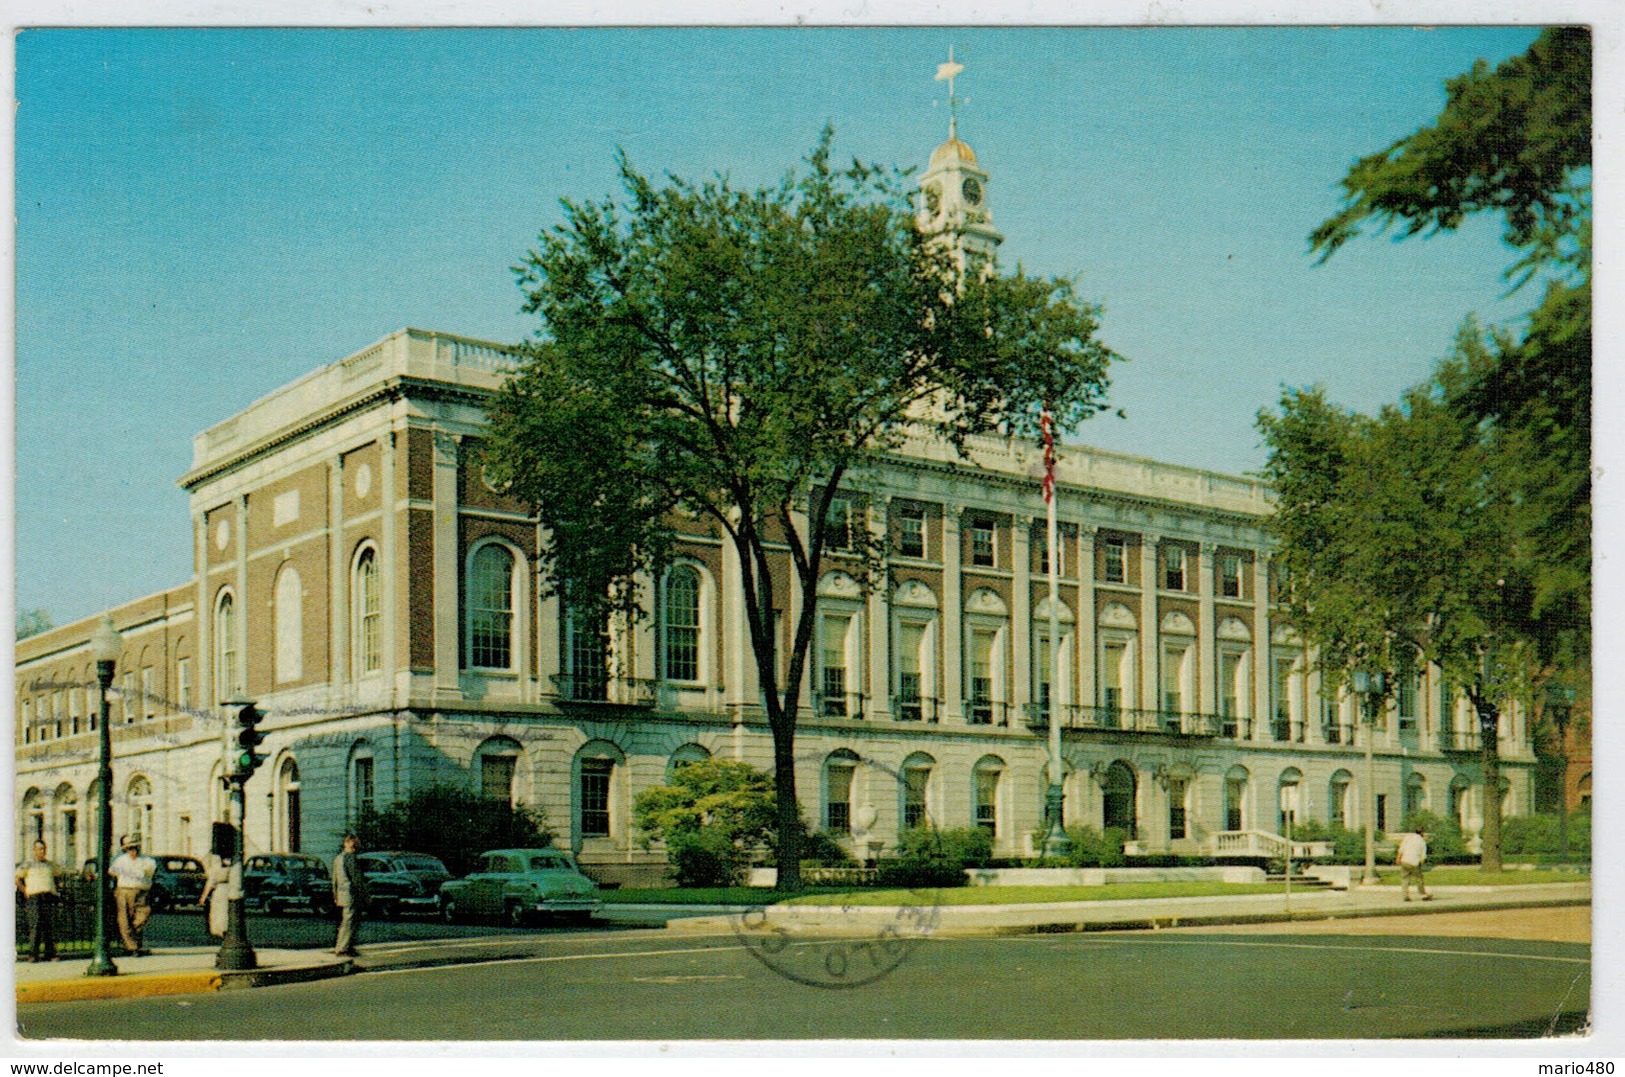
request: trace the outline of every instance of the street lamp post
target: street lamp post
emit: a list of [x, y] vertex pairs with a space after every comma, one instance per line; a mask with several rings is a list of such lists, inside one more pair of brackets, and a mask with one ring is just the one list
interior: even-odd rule
[[112, 755], [109, 696], [121, 647], [121, 639], [110, 615], [105, 615], [90, 639], [90, 648], [95, 659], [99, 686], [99, 734], [97, 870], [93, 884], [95, 888], [95, 929], [92, 959], [86, 971], [87, 976], [113, 976], [120, 974], [110, 955], [108, 946], [109, 882], [112, 842]]
[[1375, 885], [1378, 881], [1375, 866], [1375, 828], [1377, 800], [1375, 786], [1374, 753], [1375, 713], [1372, 697], [1385, 694], [1385, 679], [1382, 673], [1373, 674], [1360, 669], [1353, 674], [1352, 686], [1359, 699], [1364, 718], [1364, 752], [1367, 808], [1365, 824], [1365, 864], [1361, 885]]

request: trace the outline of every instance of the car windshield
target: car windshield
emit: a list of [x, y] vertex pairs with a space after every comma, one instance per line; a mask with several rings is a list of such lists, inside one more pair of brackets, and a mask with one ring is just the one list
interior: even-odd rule
[[203, 870], [201, 863], [194, 859], [188, 858], [173, 857], [165, 860], [162, 865], [166, 869], [172, 872], [199, 872]]
[[288, 864], [289, 874], [300, 875], [307, 877], [325, 877], [327, 873], [321, 864], [316, 862], [304, 861], [295, 861]]
[[404, 868], [408, 870], [437, 871], [442, 872], [446, 871], [444, 864], [438, 859], [430, 857], [405, 857], [400, 859]]
[[539, 855], [530, 857], [530, 868], [534, 871], [547, 870], [570, 869], [570, 863], [561, 856], [555, 855]]

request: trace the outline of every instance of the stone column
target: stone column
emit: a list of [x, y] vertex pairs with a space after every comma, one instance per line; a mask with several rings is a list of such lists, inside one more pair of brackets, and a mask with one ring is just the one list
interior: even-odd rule
[[943, 721], [961, 725], [964, 721], [964, 676], [965, 648], [961, 618], [963, 602], [963, 588], [961, 570], [962, 551], [960, 527], [960, 506], [945, 503], [942, 518], [943, 542], [943, 592], [940, 598], [941, 622], [942, 627], [939, 660], [942, 664], [944, 690]]
[[1097, 623], [1094, 583], [1096, 525], [1080, 524], [1077, 561], [1078, 599], [1075, 615], [1075, 633], [1077, 641], [1077, 692], [1075, 699], [1081, 706], [1090, 707], [1098, 705], [1096, 685]]
[[433, 601], [435, 633], [435, 695], [453, 699], [460, 698], [459, 560], [457, 483], [461, 436], [436, 430], [433, 436], [434, 465], [432, 483], [433, 509]]
[[1012, 596], [1010, 618], [1012, 676], [1009, 702], [1013, 713], [1009, 716], [1012, 723], [1025, 721], [1027, 704], [1036, 701], [1037, 691], [1034, 681], [1031, 567], [1031, 530], [1034, 520], [1030, 517], [1018, 515], [1012, 518]]
[[1202, 542], [1199, 549], [1198, 580], [1198, 710], [1207, 715], [1217, 714], [1216, 610], [1215, 603], [1215, 577], [1218, 549], [1216, 543]]
[[1270, 728], [1273, 718], [1271, 703], [1272, 672], [1271, 667], [1272, 648], [1269, 594], [1269, 557], [1261, 552], [1255, 559], [1254, 588], [1254, 662], [1253, 691], [1254, 741], [1269, 741], [1273, 739]]

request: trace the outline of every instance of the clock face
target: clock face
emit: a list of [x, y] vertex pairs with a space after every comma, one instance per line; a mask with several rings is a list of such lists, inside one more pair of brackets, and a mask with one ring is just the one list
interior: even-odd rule
[[980, 204], [983, 196], [982, 184], [974, 177], [968, 177], [963, 181], [962, 190], [963, 196], [966, 202], [973, 206]]

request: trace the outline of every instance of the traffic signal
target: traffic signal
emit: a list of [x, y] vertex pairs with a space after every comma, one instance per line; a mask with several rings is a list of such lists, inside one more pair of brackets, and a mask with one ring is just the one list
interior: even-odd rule
[[244, 780], [252, 775], [268, 756], [255, 750], [266, 739], [257, 727], [263, 716], [252, 702], [240, 707], [236, 717], [237, 729], [235, 740], [236, 745], [231, 757], [231, 771], [234, 776]]

